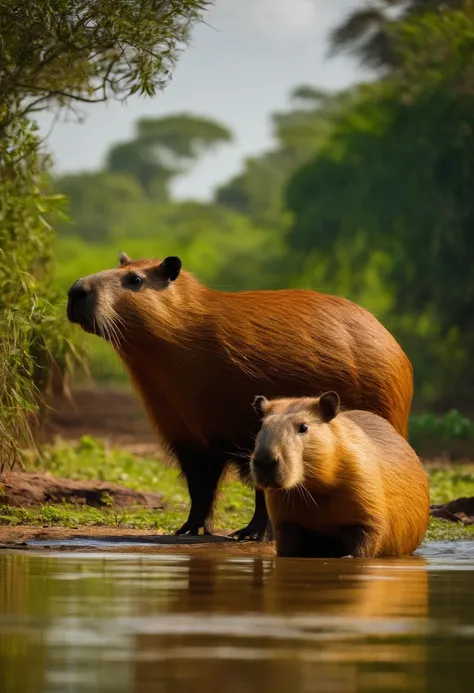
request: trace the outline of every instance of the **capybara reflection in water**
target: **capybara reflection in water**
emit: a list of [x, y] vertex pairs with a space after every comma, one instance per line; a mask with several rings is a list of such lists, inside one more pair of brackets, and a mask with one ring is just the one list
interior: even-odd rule
[[[251, 404], [255, 393], [262, 392], [269, 397], [317, 395], [336, 387], [346, 407], [368, 409], [386, 418], [405, 436], [413, 389], [412, 366], [396, 340], [369, 312], [344, 299], [307, 290], [254, 291], [227, 293], [206, 288], [192, 274], [181, 270], [181, 261], [176, 257], [154, 260], [133, 261], [122, 253], [119, 267], [78, 279], [69, 290], [68, 319], [109, 341], [122, 360], [147, 409], [166, 451], [179, 462], [191, 496], [190, 516], [177, 534], [212, 532], [212, 517], [217, 487], [229, 462], [236, 464], [243, 480], [249, 478], [249, 456], [260, 424]], [[248, 526], [234, 534], [240, 538], [263, 538], [268, 521], [263, 491], [257, 490], [254, 516]]]
[[257, 485], [265, 490], [266, 502], [275, 533], [277, 555], [300, 557], [377, 557], [411, 555], [420, 544], [427, 530], [429, 514], [429, 490], [427, 476], [417, 455], [405, 439], [384, 419], [370, 412], [358, 410], [339, 411], [339, 398], [336, 392], [327, 392], [319, 398], [282, 399], [270, 401], [260, 395], [253, 404], [263, 421], [251, 460], [251, 471]]

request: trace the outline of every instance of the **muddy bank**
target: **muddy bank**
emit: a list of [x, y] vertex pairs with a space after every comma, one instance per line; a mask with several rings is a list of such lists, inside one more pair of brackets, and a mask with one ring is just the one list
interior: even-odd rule
[[6, 472], [0, 476], [0, 503], [15, 507], [28, 507], [51, 503], [61, 503], [65, 502], [80, 505], [102, 508], [112, 505], [121, 508], [139, 506], [151, 509], [164, 509], [165, 505], [162, 500], [162, 496], [155, 493], [136, 491], [118, 484], [102, 481], [79, 481], [53, 477], [47, 474], [23, 472]]
[[0, 526], [0, 549], [43, 550], [111, 552], [171, 554], [186, 553], [211, 555], [252, 556], [275, 556], [275, 549], [272, 542], [238, 542], [228, 537], [229, 531], [221, 531], [212, 536], [200, 537], [179, 537], [167, 534], [160, 534], [152, 530], [136, 530], [123, 528], [93, 527], [70, 529], [55, 527], [49, 528]]

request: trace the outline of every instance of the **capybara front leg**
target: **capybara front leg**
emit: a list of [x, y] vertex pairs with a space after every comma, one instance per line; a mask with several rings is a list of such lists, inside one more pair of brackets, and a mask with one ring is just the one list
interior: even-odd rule
[[375, 529], [366, 525], [352, 525], [344, 528], [344, 535], [343, 540], [346, 553], [344, 557], [365, 558], [372, 558], [378, 555], [379, 537], [379, 532]]
[[248, 525], [242, 529], [233, 532], [231, 536], [239, 540], [246, 540], [263, 541], [266, 535], [269, 540], [273, 540], [273, 528], [269, 519], [263, 490], [257, 489], [255, 493], [255, 507], [253, 516]]
[[191, 500], [191, 506], [188, 519], [181, 528], [177, 530], [176, 535], [199, 535], [202, 529], [203, 534], [212, 534], [213, 511], [218, 485], [225, 466], [225, 460], [211, 456], [196, 456], [191, 458], [185, 457], [180, 457], [180, 462], [187, 484]]

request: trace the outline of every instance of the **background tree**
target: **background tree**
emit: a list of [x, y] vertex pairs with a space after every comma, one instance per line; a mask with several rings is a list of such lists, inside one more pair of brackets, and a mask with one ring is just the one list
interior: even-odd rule
[[327, 136], [332, 126], [332, 116], [347, 96], [345, 93], [336, 95], [304, 85], [295, 89], [290, 97], [292, 107], [286, 112], [272, 114], [273, 131], [277, 144], [275, 148], [258, 156], [250, 157], [245, 160], [243, 171], [226, 183], [218, 187], [215, 193], [216, 202], [251, 217], [257, 224], [279, 229], [286, 225], [287, 219], [284, 196], [284, 189], [292, 173], [315, 153]]
[[47, 106], [57, 105], [69, 108], [80, 102], [100, 102], [112, 97], [122, 99], [136, 92], [152, 95], [168, 80], [182, 44], [187, 41], [192, 24], [200, 18], [202, 11], [211, 3], [204, 0], [144, 0], [137, 2], [121, 0], [51, 0], [46, 4], [28, 0], [3, 0], [0, 18], [0, 63], [2, 70], [0, 77], [0, 104], [9, 104], [8, 115], [4, 112], [2, 118], [4, 124], [14, 118]]
[[427, 401], [455, 405], [462, 399], [466, 407], [474, 404], [474, 382], [469, 362], [474, 348], [474, 282], [469, 260], [474, 248], [472, 194], [474, 179], [474, 138], [471, 120], [474, 106], [474, 10], [426, 14], [392, 27], [390, 35], [399, 65], [390, 78], [360, 89], [356, 103], [339, 115], [331, 136], [312, 162], [296, 173], [288, 189], [288, 201], [296, 219], [288, 240], [303, 255], [315, 250], [324, 260], [326, 277], [337, 272], [341, 247], [351, 259], [353, 282], [361, 279], [377, 251], [386, 259], [380, 265], [381, 276], [390, 293], [389, 323], [403, 341], [414, 361], [418, 387]]
[[425, 13], [435, 10], [442, 12], [450, 8], [462, 7], [465, 0], [372, 0], [361, 8], [352, 10], [344, 20], [339, 25], [335, 27], [330, 37], [330, 53], [334, 55], [344, 51], [348, 51], [356, 56], [364, 66], [375, 69], [396, 67], [399, 63], [400, 56], [393, 43], [392, 28], [397, 26], [401, 22], [419, 18]]
[[143, 118], [135, 124], [136, 133], [132, 140], [114, 145], [108, 153], [106, 166], [109, 171], [129, 174], [141, 183], [144, 190], [149, 196], [164, 200], [169, 199], [169, 184], [174, 177], [186, 173], [194, 162], [220, 144], [230, 142], [232, 138], [230, 130], [210, 119], [187, 114], [177, 114], [160, 118]]

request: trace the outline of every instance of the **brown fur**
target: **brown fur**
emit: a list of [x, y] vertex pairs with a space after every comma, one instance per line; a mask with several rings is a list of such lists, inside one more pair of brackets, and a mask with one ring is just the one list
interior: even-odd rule
[[429, 518], [429, 490], [427, 476], [419, 459], [406, 440], [385, 420], [370, 412], [353, 410], [338, 413], [337, 395], [324, 395], [319, 399], [288, 399], [257, 402], [265, 417], [251, 461], [251, 470], [256, 481], [265, 491], [267, 507], [274, 527], [278, 556], [303, 556], [340, 557], [348, 554], [361, 557], [377, 557], [410, 555], [420, 544], [426, 532]]
[[[261, 391], [270, 397], [316, 395], [329, 388], [337, 388], [346, 407], [370, 409], [391, 421], [401, 434], [405, 436], [413, 388], [412, 369], [409, 361], [397, 342], [371, 314], [347, 300], [306, 290], [261, 291], [226, 293], [212, 290], [202, 285], [189, 273], [182, 271], [175, 281], [168, 282], [159, 262], [151, 260], [134, 262], [125, 257], [121, 267], [84, 278], [74, 285], [87, 291], [89, 316], [87, 328], [109, 338], [123, 361], [165, 445], [179, 461], [187, 480], [192, 502], [191, 514], [184, 531], [196, 532], [201, 525], [209, 529], [216, 488], [228, 461], [232, 460], [248, 472], [248, 458], [259, 424], [250, 403], [255, 393]], [[263, 498], [252, 528], [259, 533], [267, 520]], [[132, 271], [145, 279], [140, 290], [122, 285]]]

